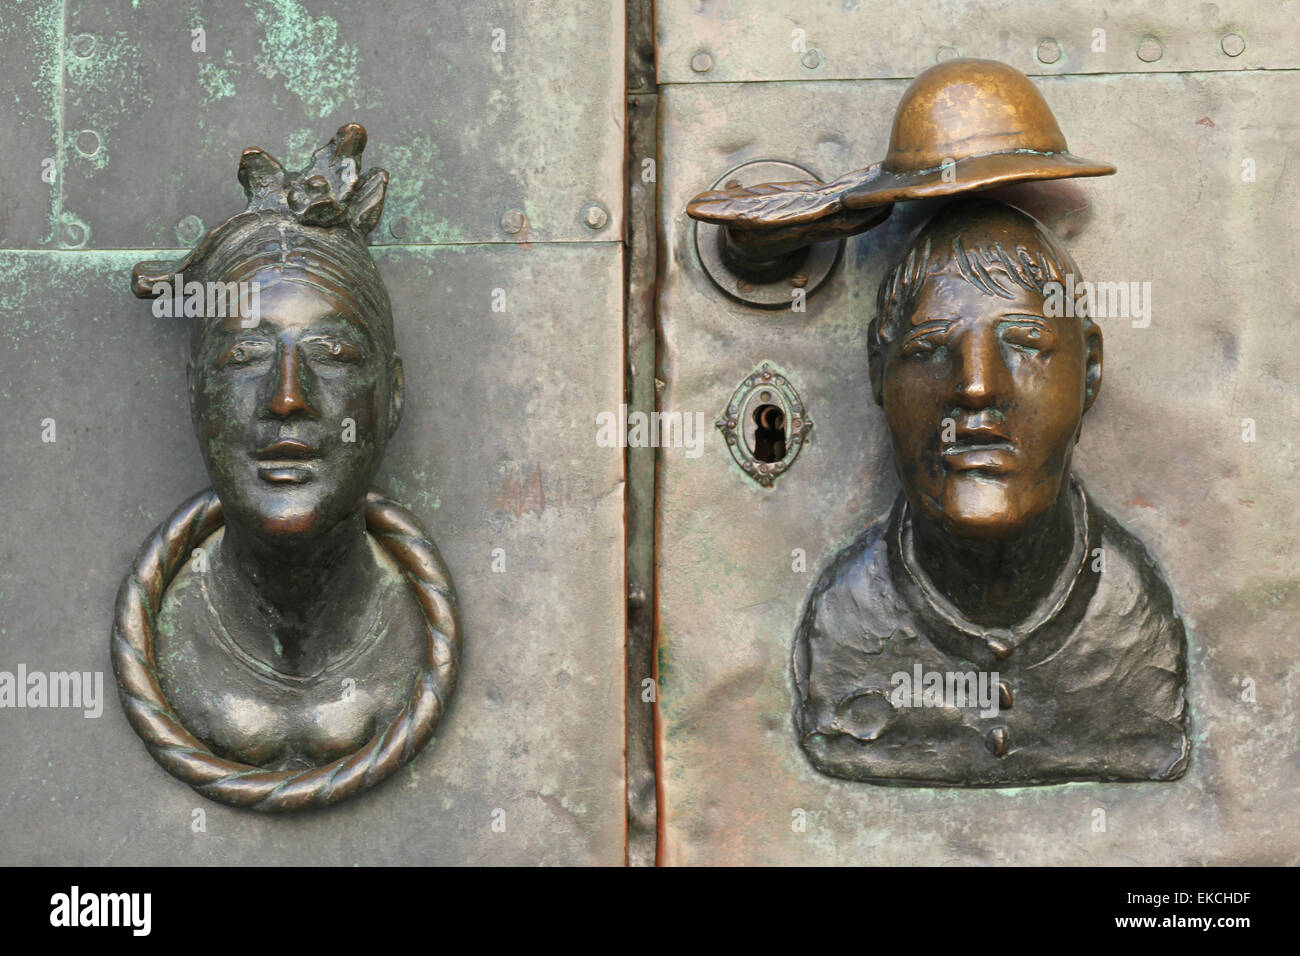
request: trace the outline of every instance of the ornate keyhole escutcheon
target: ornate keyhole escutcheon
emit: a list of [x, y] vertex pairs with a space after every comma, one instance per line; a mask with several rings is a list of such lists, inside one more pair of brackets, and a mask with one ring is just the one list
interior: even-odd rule
[[813, 423], [802, 400], [788, 378], [766, 361], [737, 387], [715, 425], [722, 433], [732, 457], [745, 474], [764, 487], [771, 488], [778, 477], [786, 473], [810, 438]]

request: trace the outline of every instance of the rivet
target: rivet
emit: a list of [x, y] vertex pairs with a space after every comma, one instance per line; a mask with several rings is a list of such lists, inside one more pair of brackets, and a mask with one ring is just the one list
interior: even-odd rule
[[604, 228], [607, 224], [609, 220], [609, 214], [600, 204], [592, 204], [587, 206], [584, 212], [584, 221], [587, 226], [595, 231]]
[[952, 59], [957, 57], [958, 53], [957, 49], [951, 46], [943, 46], [938, 49], [935, 57], [936, 63]]
[[60, 240], [66, 247], [79, 248], [85, 245], [89, 236], [88, 230], [83, 223], [76, 221], [68, 221], [63, 223], [60, 229]]
[[97, 45], [96, 37], [90, 34], [80, 34], [73, 38], [71, 42], [71, 49], [73, 54], [79, 58], [87, 58], [93, 55]]
[[1052, 38], [1044, 38], [1039, 41], [1036, 52], [1037, 57], [1039, 61], [1045, 64], [1051, 64], [1055, 63], [1060, 59], [1062, 52], [1060, 43], [1056, 40]]
[[800, 62], [807, 70], [816, 70], [822, 65], [822, 58], [820, 52], [815, 49], [809, 49], [800, 57]]
[[175, 229], [176, 238], [184, 245], [190, 245], [198, 241], [204, 230], [204, 223], [197, 215], [187, 215], [179, 221]]
[[515, 209], [509, 209], [503, 215], [501, 221], [501, 228], [507, 233], [512, 235], [517, 234], [522, 231], [526, 222], [526, 216], [521, 210]]
[[703, 51], [695, 53], [691, 60], [691, 67], [694, 72], [703, 74], [708, 72], [711, 68], [713, 64], [713, 59], [710, 53]]
[[755, 287], [752, 282], [741, 278], [737, 283], [737, 289], [740, 293], [745, 294], [752, 293]]
[[400, 240], [406, 238], [410, 233], [412, 227], [412, 223], [409, 217], [403, 215], [397, 217], [390, 222], [389, 227], [389, 231], [393, 238]]
[[1148, 36], [1143, 39], [1138, 47], [1137, 54], [1140, 60], [1147, 63], [1158, 61], [1161, 57], [1163, 53], [1163, 49], [1159, 41], [1153, 37]]
[[1245, 50], [1245, 41], [1240, 35], [1233, 33], [1229, 33], [1224, 36], [1221, 41], [1221, 48], [1225, 54], [1231, 57], [1237, 57]]
[[101, 141], [99, 135], [93, 130], [86, 129], [78, 133], [75, 142], [75, 147], [80, 154], [86, 157], [92, 157], [98, 153], [101, 145]]
[[807, 283], [808, 279], [807, 275], [797, 274], [791, 277], [792, 286], [796, 288], [804, 288]]

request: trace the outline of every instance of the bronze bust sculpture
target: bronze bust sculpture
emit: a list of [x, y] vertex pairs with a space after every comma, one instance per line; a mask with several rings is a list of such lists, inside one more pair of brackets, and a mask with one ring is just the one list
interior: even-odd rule
[[1073, 446], [1102, 380], [1102, 332], [1090, 319], [1058, 316], [1044, 305], [1053, 284], [1081, 278], [1070, 256], [1038, 221], [1004, 203], [966, 199], [948, 206], [920, 228], [883, 282], [869, 335], [870, 371], [876, 401], [884, 410], [903, 490], [889, 514], [869, 527], [820, 574], [795, 640], [796, 723], [801, 745], [816, 768], [830, 775], [881, 783], [981, 786], [1055, 783], [1073, 780], [1171, 780], [1185, 773], [1189, 752], [1185, 710], [1186, 638], [1168, 586], [1142, 544], [1093, 502], [1070, 470]]
[[211, 231], [180, 263], [142, 262], [133, 270], [133, 291], [143, 298], [195, 292], [197, 305], [213, 303], [212, 291], [256, 290], [216, 316], [195, 307], [188, 378], [191, 416], [213, 488], [186, 503], [146, 543], [119, 596], [112, 651], [124, 705], [135, 728], [163, 766], [213, 799], [269, 811], [326, 805], [368, 788], [414, 756], [432, 734], [454, 686], [459, 636], [454, 590], [435, 548], [409, 512], [369, 488], [389, 439], [401, 420], [404, 386], [387, 292], [364, 239], [381, 214], [388, 176], [384, 170], [357, 171], [366, 132], [349, 123], [298, 173], [287, 172], [261, 149], [245, 149], [238, 172], [250, 206]]

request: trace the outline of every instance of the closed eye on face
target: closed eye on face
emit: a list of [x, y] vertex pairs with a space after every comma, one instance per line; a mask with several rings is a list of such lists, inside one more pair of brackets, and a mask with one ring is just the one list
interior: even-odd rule
[[924, 323], [910, 330], [900, 344], [899, 353], [904, 356], [927, 355], [946, 343], [947, 336], [953, 323], [941, 319]]
[[[366, 353], [360, 346], [343, 338], [327, 334], [319, 334], [306, 337], [292, 346], [301, 350], [304, 356], [313, 362], [360, 364], [365, 361]], [[237, 338], [228, 345], [219, 356], [216, 363], [218, 368], [230, 366], [245, 366], [275, 357], [276, 344], [271, 340], [247, 335]]]
[[300, 346], [312, 361], [354, 363], [365, 362], [366, 354], [360, 346], [341, 337], [327, 334], [311, 335], [304, 339]]
[[232, 365], [239, 366], [248, 365], [258, 361], [272, 357], [274, 353], [274, 343], [264, 338], [257, 338], [245, 336], [236, 339], [221, 353], [217, 360], [217, 367], [222, 368]]
[[[1023, 354], [1034, 356], [1051, 352], [1055, 344], [1055, 333], [1051, 325], [1043, 317], [1026, 314], [1009, 314], [1002, 317], [996, 325], [999, 340]], [[910, 330], [900, 345], [899, 353], [904, 356], [926, 356], [947, 344], [955, 322], [938, 320], [925, 323]]]
[[1034, 355], [1050, 353], [1055, 344], [1055, 334], [1050, 324], [1041, 317], [1030, 315], [1006, 315], [998, 324], [999, 339], [1024, 353]]

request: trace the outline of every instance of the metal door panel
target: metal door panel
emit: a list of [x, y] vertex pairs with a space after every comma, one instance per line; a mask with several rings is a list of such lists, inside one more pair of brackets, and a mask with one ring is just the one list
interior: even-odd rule
[[658, 76], [661, 83], [910, 78], [943, 59], [959, 56], [999, 59], [1026, 74], [1186, 72], [1214, 70], [1295, 69], [1300, 63], [1294, 30], [1300, 8], [1293, 0], [1277, 3], [1231, 0], [1202, 4], [1165, 0], [1099, 5], [1088, 0], [1056, 0], [1050, 4], [1011, 0], [777, 0], [662, 0], [657, 4]]
[[[591, 441], [590, 421], [622, 400], [621, 334], [622, 255], [616, 244], [387, 249], [377, 256], [391, 294], [408, 384], [405, 415], [376, 483], [404, 502], [432, 534], [455, 578], [466, 639], [460, 686], [436, 740], [392, 781], [331, 811], [284, 818], [245, 813], [206, 801], [156, 766], [125, 721], [108, 664], [108, 629], [114, 594], [139, 542], [179, 502], [208, 483], [185, 409], [186, 322], [155, 318], [125, 291], [135, 252], [18, 253], [5, 268], [0, 348], [7, 413], [0, 424], [5, 507], [0, 512], [0, 667], [104, 672], [103, 715], [93, 720], [71, 710], [4, 710], [0, 762], [6, 769], [3, 857], [7, 863], [336, 864], [372, 863], [621, 863], [624, 857], [622, 456]], [[508, 288], [510, 312], [491, 312], [492, 289]], [[42, 418], [55, 418], [57, 441], [41, 443]], [[206, 812], [206, 833], [190, 831], [194, 809]], [[493, 830], [496, 809], [504, 810], [504, 832]]]
[[[54, 240], [55, 230], [51, 214], [57, 203], [58, 182], [56, 160], [60, 138], [59, 87], [61, 77], [58, 65], [62, 44], [62, 0], [41, 0], [12, 8], [0, 21], [0, 64], [9, 65], [3, 86], [7, 102], [4, 111], [6, 122], [0, 125], [0, 155], [4, 155], [11, 174], [0, 215], [0, 248], [31, 247]], [[40, 64], [39, 69], [14, 69], [19, 65]]]
[[[1298, 607], [1292, 521], [1300, 397], [1300, 363], [1275, 338], [1300, 289], [1293, 267], [1300, 249], [1290, 217], [1300, 175], [1286, 155], [1297, 129], [1285, 105], [1300, 97], [1296, 73], [1045, 77], [1036, 81], [1077, 152], [1116, 163], [1116, 178], [1014, 187], [997, 194], [1023, 204], [1063, 236], [1089, 279], [1152, 281], [1154, 307], [1149, 328], [1106, 319], [1106, 384], [1085, 423], [1075, 463], [1094, 497], [1141, 537], [1166, 570], [1189, 626], [1194, 754], [1188, 777], [1173, 785], [1084, 784], [1016, 791], [911, 790], [850, 783], [816, 774], [795, 744], [789, 651], [798, 616], [819, 569], [889, 505], [898, 489], [882, 417], [868, 389], [866, 333], [882, 271], [922, 211], [899, 205], [886, 225], [850, 241], [841, 267], [800, 313], [751, 309], [720, 295], [698, 264], [685, 202], [739, 162], [784, 159], [829, 178], [885, 155], [893, 107], [908, 81], [678, 85], [661, 93], [663, 269], [659, 296], [661, 408], [717, 418], [737, 384], [764, 359], [786, 371], [817, 424], [812, 443], [770, 491], [745, 477], [715, 433], [700, 459], [662, 448], [657, 492], [659, 720], [661, 863], [1148, 863], [1293, 861], [1298, 848], [1287, 795], [1296, 789], [1293, 627]], [[1258, 703], [1241, 700], [1243, 677], [1257, 682]], [[1243, 418], [1257, 421], [1258, 441], [1242, 442]], [[1107, 832], [1092, 832], [1096, 807], [1110, 814]], [[1255, 160], [1256, 182], [1241, 179], [1246, 158]], [[806, 553], [806, 573], [793, 570], [796, 548]], [[791, 828], [801, 810], [807, 831]]]
[[[614, 240], [621, 236], [622, 176], [623, 5], [604, 0], [561, 15], [546, 5], [497, 0], [475, 4], [274, 0], [184, 6], [160, 0], [108, 4], [70, 0], [62, 26], [65, 49], [83, 34], [95, 38], [91, 56], [62, 55], [63, 186], [53, 216], [85, 225], [80, 244], [94, 248], [146, 248], [192, 245], [196, 236], [240, 207], [241, 193], [234, 176], [240, 148], [253, 144], [297, 165], [342, 122], [360, 121], [370, 133], [366, 161], [392, 173], [384, 216], [370, 237], [374, 244]], [[608, 222], [595, 230], [584, 219], [588, 205], [601, 204]], [[89, 157], [77, 147], [77, 132], [91, 130], [98, 148]], [[502, 217], [513, 209], [527, 218], [519, 231], [504, 231]], [[191, 30], [204, 29], [206, 52], [194, 52]]]

